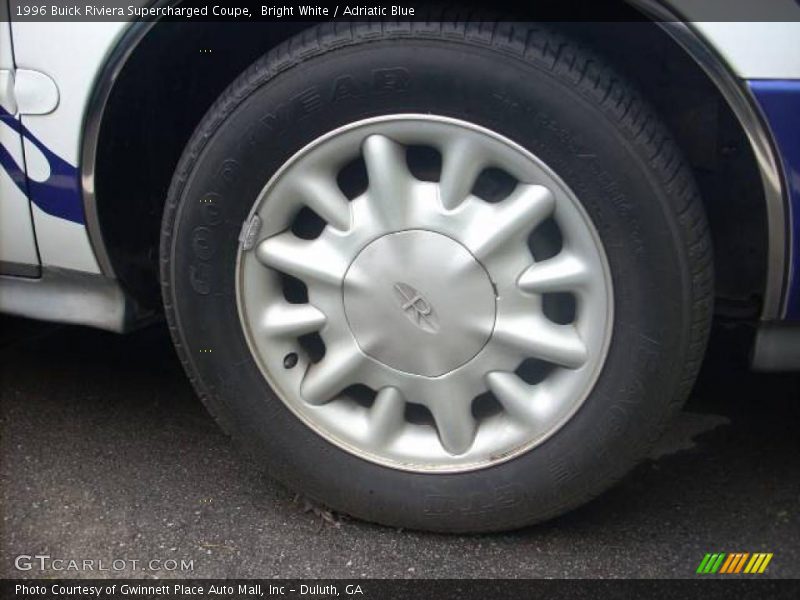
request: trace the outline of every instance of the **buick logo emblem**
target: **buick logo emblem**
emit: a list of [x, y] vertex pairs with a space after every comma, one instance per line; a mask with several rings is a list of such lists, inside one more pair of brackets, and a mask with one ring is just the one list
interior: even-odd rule
[[413, 287], [403, 282], [396, 282], [393, 287], [399, 306], [412, 323], [421, 329], [429, 333], [437, 333], [439, 329], [438, 320], [431, 304], [424, 298], [420, 292]]

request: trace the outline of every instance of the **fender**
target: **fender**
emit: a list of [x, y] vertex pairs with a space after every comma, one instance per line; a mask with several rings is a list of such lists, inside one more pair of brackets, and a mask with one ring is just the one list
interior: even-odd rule
[[[739, 121], [747, 136], [758, 165], [766, 206], [769, 239], [767, 272], [761, 319], [765, 321], [780, 320], [786, 316], [791, 258], [791, 214], [785, 182], [775, 148], [775, 143], [757, 104], [745, 83], [736, 77], [714, 49], [697, 29], [679, 20], [675, 12], [655, 0], [626, 0], [635, 8], [660, 25], [691, 58], [699, 64], [720, 92]], [[127, 26], [105, 63], [97, 79], [86, 110], [82, 142], [80, 167], [83, 202], [88, 235], [102, 272], [106, 277], [115, 277], [99, 223], [94, 184], [95, 163], [100, 128], [105, 107], [117, 77], [140, 42], [155, 23], [137, 22]]]

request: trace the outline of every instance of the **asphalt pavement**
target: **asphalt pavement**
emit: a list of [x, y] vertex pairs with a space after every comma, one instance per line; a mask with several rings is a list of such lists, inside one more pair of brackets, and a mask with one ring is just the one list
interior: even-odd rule
[[[748, 372], [737, 342], [748, 333], [717, 326], [711, 356], [685, 410], [648, 460], [612, 490], [577, 511], [544, 524], [511, 533], [474, 536], [437, 535], [386, 528], [335, 515], [311, 505], [265, 475], [218, 430], [186, 380], [163, 324], [124, 337], [88, 329], [2, 318], [0, 326], [0, 577], [289, 577], [293, 578], [412, 577], [691, 577], [706, 552], [770, 552], [775, 554], [764, 577], [800, 577], [800, 377], [793, 375], [757, 375]], [[55, 560], [93, 561], [94, 570], [69, 570], [70, 563]], [[39, 555], [50, 559], [17, 558]]]

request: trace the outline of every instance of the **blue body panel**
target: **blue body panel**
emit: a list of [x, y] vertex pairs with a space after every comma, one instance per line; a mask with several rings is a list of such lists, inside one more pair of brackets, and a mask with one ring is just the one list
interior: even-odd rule
[[789, 265], [789, 279], [785, 317], [794, 320], [800, 319], [800, 81], [790, 80], [752, 80], [748, 83], [767, 120], [780, 155], [784, 172], [786, 188], [790, 197], [790, 211], [789, 240], [791, 251], [791, 261]]

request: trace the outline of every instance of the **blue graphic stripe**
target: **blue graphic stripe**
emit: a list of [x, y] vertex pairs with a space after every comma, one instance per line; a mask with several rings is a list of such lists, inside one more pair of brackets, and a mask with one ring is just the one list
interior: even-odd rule
[[80, 224], [85, 223], [79, 175], [77, 169], [51, 151], [18, 120], [0, 106], [0, 120], [11, 128], [36, 147], [44, 156], [50, 166], [50, 175], [45, 181], [39, 182], [25, 176], [22, 166], [17, 164], [8, 150], [0, 144], [0, 165], [10, 176], [19, 189], [37, 206], [45, 213]]
[[792, 256], [792, 261], [790, 267], [786, 319], [800, 319], [800, 81], [780, 80], [750, 80], [748, 84], [766, 117], [780, 153], [790, 199], [791, 219], [790, 229]]
[[[15, 185], [19, 188], [21, 192], [27, 196], [26, 180], [24, 171], [16, 162], [6, 147], [0, 144], [0, 166], [8, 173]], [[4, 123], [17, 133], [18, 131], [18, 121], [0, 106], [0, 122]]]

